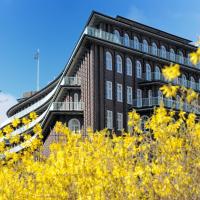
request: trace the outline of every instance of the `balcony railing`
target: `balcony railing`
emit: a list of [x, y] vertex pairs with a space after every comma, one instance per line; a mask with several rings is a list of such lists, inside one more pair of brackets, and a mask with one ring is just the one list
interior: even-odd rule
[[171, 62], [175, 62], [181, 64], [188, 65], [186, 66], [192, 67], [196, 69], [200, 69], [200, 63], [196, 66], [191, 63], [189, 58], [187, 57], [179, 56], [181, 55], [171, 53], [167, 51], [164, 51], [158, 48], [156, 50], [153, 46], [149, 45], [147, 46], [142, 43], [136, 42], [134, 42], [134, 40], [129, 39], [127, 43], [127, 41], [125, 38], [120, 36], [120, 37], [112, 33], [107, 32], [100, 30], [102, 29], [97, 29], [93, 27], [86, 27], [85, 32], [85, 34], [98, 38], [114, 43], [140, 51], [160, 58], [168, 60]]
[[72, 86], [80, 86], [81, 84], [81, 78], [79, 77], [71, 77], [65, 76], [62, 81], [61, 84], [61, 85]]
[[83, 111], [84, 107], [84, 103], [82, 102], [53, 102], [50, 110], [59, 111]]
[[187, 112], [193, 112], [197, 114], [200, 114], [200, 106], [196, 105], [192, 105], [187, 103], [182, 103], [176, 100], [169, 99], [167, 98], [157, 97], [154, 97], [150, 98], [142, 98], [134, 99], [133, 102], [133, 106], [138, 108], [147, 107], [159, 106], [161, 102], [163, 102], [165, 107], [170, 108], [176, 109], [179, 110], [181, 109]]
[[[191, 88], [197, 91], [200, 91], [200, 83], [195, 82], [187, 80], [185, 80], [181, 78], [178, 78], [174, 80], [173, 79], [172, 84], [177, 85], [183, 86], [187, 88]], [[167, 80], [161, 73], [157, 72], [153, 72], [151, 73], [143, 73], [142, 76], [141, 80], [144, 81], [144, 80], [147, 81], [161, 81], [167, 83], [171, 82]]]

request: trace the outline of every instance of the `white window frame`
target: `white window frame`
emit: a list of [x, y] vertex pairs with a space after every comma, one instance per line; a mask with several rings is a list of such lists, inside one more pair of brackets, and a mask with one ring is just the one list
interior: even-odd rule
[[143, 52], [144, 52], [148, 53], [149, 49], [149, 47], [148, 43], [146, 39], [143, 39]]
[[162, 58], [166, 58], [167, 57], [167, 53], [166, 48], [164, 45], [161, 45], [161, 56]]
[[185, 75], [183, 73], [181, 78], [182, 82], [182, 85], [186, 87], [187, 87], [187, 79]]
[[152, 54], [157, 56], [158, 54], [158, 50], [157, 46], [155, 42], [153, 42], [152, 45]]
[[148, 100], [149, 106], [152, 106], [152, 97], [153, 99], [152, 94], [152, 90], [148, 90]]
[[106, 121], [107, 125], [106, 123], [106, 126], [108, 129], [113, 129], [113, 112], [111, 110], [107, 110]]
[[117, 43], [121, 43], [121, 37], [119, 31], [115, 29], [114, 32], [114, 41], [115, 39]]
[[152, 78], [151, 73], [151, 67], [147, 62], [146, 67], [146, 80], [151, 81]]
[[175, 53], [174, 49], [170, 48], [170, 60], [175, 61], [176, 59]]
[[142, 107], [142, 90], [141, 89], [137, 89], [137, 107]]
[[110, 81], [106, 81], [106, 99], [111, 100], [112, 100], [112, 82]]
[[120, 130], [120, 132], [123, 128], [123, 114], [121, 113], [117, 113], [117, 130]]
[[108, 51], [106, 51], [106, 69], [112, 71], [112, 54]]
[[124, 45], [128, 47], [130, 46], [130, 41], [129, 36], [126, 32], [124, 35]]
[[117, 101], [119, 102], [123, 102], [123, 91], [122, 84], [117, 83]]
[[126, 59], [126, 72], [128, 76], [132, 76], [132, 62], [130, 58], [128, 56]]
[[138, 78], [142, 78], [142, 67], [141, 62], [137, 60], [136, 63], [136, 77]]
[[133, 96], [132, 98], [132, 87], [128, 86], [127, 87], [127, 104], [128, 104], [132, 105], [133, 101], [132, 100]]
[[116, 69], [117, 73], [122, 73], [122, 57], [120, 55], [116, 55]]
[[139, 40], [137, 36], [134, 36], [134, 49], [140, 50], [139, 49]]
[[193, 76], [191, 76], [190, 79], [190, 88], [195, 89], [195, 80]]
[[178, 56], [179, 56], [178, 58], [178, 62], [182, 64], [184, 63], [184, 58], [183, 53], [180, 49], [178, 52]]
[[160, 68], [157, 66], [155, 66], [155, 78], [156, 80], [160, 80], [161, 79], [161, 75]]

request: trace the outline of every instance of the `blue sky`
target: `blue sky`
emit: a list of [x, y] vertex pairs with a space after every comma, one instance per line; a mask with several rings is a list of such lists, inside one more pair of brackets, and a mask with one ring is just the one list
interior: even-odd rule
[[34, 53], [38, 47], [41, 55], [40, 62], [40, 67], [41, 76], [40, 85], [43, 87], [56, 77], [62, 71], [83, 28], [92, 10], [95, 10], [113, 16], [120, 15], [163, 30], [195, 41], [200, 34], [200, 0], [168, 0], [166, 1], [156, 0], [75, 0], [71, 1], [67, 0], [0, 0], [0, 90], [17, 98], [18, 98], [26, 91], [35, 90], [36, 86], [36, 64], [33, 58]]

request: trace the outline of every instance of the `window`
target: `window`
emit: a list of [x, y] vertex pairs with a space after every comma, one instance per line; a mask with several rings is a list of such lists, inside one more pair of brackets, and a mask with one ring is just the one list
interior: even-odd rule
[[137, 89], [137, 107], [142, 107], [142, 90], [141, 89]]
[[134, 49], [140, 50], [139, 49], [139, 41], [137, 37], [135, 35], [134, 38]]
[[161, 56], [162, 58], [166, 58], [167, 56], [167, 54], [165, 46], [162, 45], [161, 48]]
[[107, 123], [107, 127], [108, 129], [112, 129], [113, 127], [113, 115], [112, 111], [108, 110], [107, 111], [107, 118], [106, 119]]
[[132, 76], [132, 62], [130, 58], [126, 58], [126, 71], [127, 75]]
[[106, 81], [106, 99], [112, 100], [112, 82], [110, 81]]
[[[163, 94], [161, 90], [158, 90], [158, 99], [160, 99], [158, 100], [163, 99]], [[159, 101], [159, 102], [160, 102], [161, 101]]]
[[160, 70], [160, 69], [157, 65], [155, 68], [155, 80], [160, 80], [161, 75]]
[[140, 61], [136, 61], [136, 77], [138, 78], [142, 78], [142, 71], [141, 62]]
[[151, 79], [151, 68], [149, 64], [146, 64], [146, 80], [150, 81]]
[[106, 54], [106, 69], [108, 70], [112, 70], [112, 57], [111, 53], [107, 51]]
[[200, 80], [199, 78], [198, 89], [200, 92]]
[[182, 85], [186, 87], [187, 87], [187, 80], [185, 75], [183, 73], [182, 76]]
[[147, 122], [149, 119], [149, 117], [145, 115], [144, 114], [141, 118], [141, 130], [145, 132], [147, 131], [146, 127], [145, 126]]
[[74, 110], [79, 110], [78, 96], [78, 93], [74, 93]]
[[122, 130], [123, 128], [123, 114], [121, 113], [117, 113], [117, 130]]
[[195, 86], [195, 79], [192, 77], [190, 77], [190, 88], [195, 89], [196, 89]]
[[130, 46], [130, 42], [128, 34], [125, 33], [124, 36], [124, 45], [128, 47]]
[[117, 84], [117, 100], [118, 102], [122, 102], [123, 100], [123, 98], [122, 95], [123, 97], [122, 92], [122, 84]]
[[132, 87], [128, 86], [127, 87], [127, 102], [128, 104], [132, 104]]
[[144, 39], [143, 42], [143, 51], [147, 53], [148, 53], [148, 44], [147, 40]]
[[179, 50], [178, 53], [178, 62], [182, 64], [184, 63], [184, 59], [182, 51]]
[[114, 41], [117, 43], [121, 43], [120, 34], [118, 30], [114, 30]]
[[175, 61], [175, 53], [173, 49], [171, 47], [170, 52], [170, 60]]
[[152, 53], [153, 55], [157, 55], [157, 47], [156, 43], [153, 42], [152, 45]]
[[152, 104], [152, 90], [148, 90], [148, 101], [150, 107]]
[[75, 119], [71, 119], [68, 123], [68, 126], [71, 131], [76, 132], [80, 132], [80, 121], [79, 120], [74, 118]]
[[116, 69], [118, 73], [122, 73], [122, 59], [120, 55], [117, 55], [116, 58]]

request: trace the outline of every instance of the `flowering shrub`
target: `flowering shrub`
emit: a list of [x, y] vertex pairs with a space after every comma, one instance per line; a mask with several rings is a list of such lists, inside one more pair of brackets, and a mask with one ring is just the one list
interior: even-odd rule
[[[187, 199], [200, 199], [200, 124], [197, 116], [193, 113], [186, 114], [183, 110], [176, 112], [172, 110], [166, 110], [161, 103], [160, 107], [154, 109], [154, 113], [145, 124], [145, 131], [141, 130], [141, 119], [139, 114], [134, 111], [129, 114], [129, 126], [133, 129], [128, 133], [123, 132], [121, 136], [111, 135], [109, 131], [105, 130], [93, 133], [89, 128], [87, 132], [87, 137], [83, 138], [80, 133], [72, 133], [62, 122], [57, 122], [54, 131], [57, 134], [61, 134], [65, 136], [65, 140], [52, 144], [50, 148], [51, 150], [49, 157], [44, 157], [39, 153], [42, 151], [41, 147], [42, 129], [38, 123], [33, 130], [37, 137], [29, 143], [31, 136], [25, 133], [23, 137], [13, 136], [12, 133], [18, 126], [23, 124], [26, 126], [33, 120], [37, 118], [37, 115], [33, 113], [27, 118], [19, 119], [14, 120], [12, 124], [4, 128], [0, 133], [4, 140], [0, 144], [1, 161], [0, 180], [0, 195], [1, 199], [88, 199], [153, 199], [160, 199], [167, 200], [178, 199], [182, 200]], [[192, 90], [170, 84], [164, 85], [161, 89], [167, 97], [175, 97], [177, 92], [182, 93], [181, 102], [186, 101], [189, 103], [193, 103], [198, 99], [198, 95]], [[163, 73], [168, 80], [171, 81], [180, 75], [179, 65], [171, 65], [170, 67], [164, 68]], [[26, 148], [18, 153], [12, 153], [8, 151], [13, 145], [19, 143]], [[199, 50], [195, 53], [191, 54], [193, 62], [200, 61]]]

